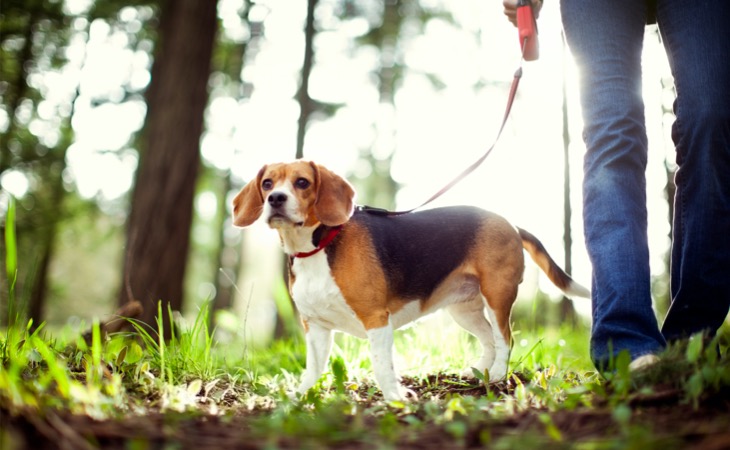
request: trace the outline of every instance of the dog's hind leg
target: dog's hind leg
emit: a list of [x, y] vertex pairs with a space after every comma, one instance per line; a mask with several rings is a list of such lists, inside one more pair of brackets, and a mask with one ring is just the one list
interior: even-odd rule
[[486, 309], [491, 323], [493, 324], [492, 330], [495, 344], [495, 356], [493, 365], [489, 368], [490, 381], [497, 381], [506, 377], [508, 370], [509, 359], [511, 350], [511, 343], [510, 312], [502, 310], [494, 310], [488, 304]]
[[[499, 278], [493, 279], [491, 283], [487, 281], [482, 281], [482, 292], [487, 301], [486, 309], [489, 320], [492, 325], [493, 334], [495, 345], [495, 360], [489, 370], [491, 382], [502, 379], [507, 375], [512, 342], [511, 338], [511, 327], [510, 320], [512, 307], [517, 295], [517, 282], [512, 282], [506, 273]], [[495, 282], [494, 280], [507, 280], [511, 282]]]
[[[476, 337], [480, 343], [483, 351], [479, 360], [473, 367], [483, 373], [490, 369], [494, 362], [495, 358], [495, 343], [492, 327], [486, 317], [484, 311], [485, 303], [481, 296], [479, 296], [467, 302], [449, 305], [446, 309], [458, 325], [468, 332]], [[462, 372], [462, 376], [469, 377], [474, 377], [471, 367]]]

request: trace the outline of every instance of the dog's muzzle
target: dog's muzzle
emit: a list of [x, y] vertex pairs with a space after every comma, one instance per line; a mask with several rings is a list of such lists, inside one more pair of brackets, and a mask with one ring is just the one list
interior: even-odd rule
[[287, 225], [295, 225], [300, 226], [304, 223], [291, 216], [287, 209], [289, 197], [287, 193], [279, 191], [274, 191], [268, 195], [266, 200], [268, 204], [270, 213], [269, 212], [268, 223], [272, 228], [276, 228]]

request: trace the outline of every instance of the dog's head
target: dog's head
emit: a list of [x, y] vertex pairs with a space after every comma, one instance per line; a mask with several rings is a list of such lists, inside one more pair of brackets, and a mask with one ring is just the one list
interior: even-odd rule
[[346, 223], [352, 213], [355, 193], [349, 183], [323, 166], [311, 162], [298, 161], [291, 163], [279, 163], [264, 166], [258, 173], [256, 179], [250, 181], [236, 196], [233, 201], [233, 224], [242, 228], [250, 225], [263, 215], [271, 228], [282, 228], [294, 226], [313, 226], [321, 223], [328, 226], [336, 226]]

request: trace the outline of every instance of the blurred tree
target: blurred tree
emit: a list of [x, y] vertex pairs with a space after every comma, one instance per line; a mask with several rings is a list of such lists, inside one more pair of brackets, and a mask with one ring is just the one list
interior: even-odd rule
[[300, 159], [304, 157], [305, 138], [308, 126], [312, 120], [317, 119], [325, 120], [332, 117], [343, 104], [322, 102], [311, 97], [309, 89], [311, 74], [315, 64], [315, 52], [314, 43], [318, 30], [316, 19], [316, 10], [319, 0], [307, 0], [307, 12], [304, 29], [305, 33], [304, 53], [299, 85], [296, 95], [296, 99], [300, 110], [298, 121], [296, 144], [295, 158]]
[[304, 140], [307, 126], [311, 116], [314, 111], [314, 103], [309, 94], [309, 81], [314, 62], [314, 38], [316, 33], [315, 22], [315, 10], [318, 0], [307, 0], [307, 12], [305, 24], [305, 42], [303, 62], [300, 79], [300, 85], [296, 95], [300, 110], [298, 124], [295, 158], [299, 159], [303, 158], [304, 152]]
[[[82, 80], [86, 63], [90, 24], [97, 19], [110, 24], [121, 23], [114, 31], [124, 33], [132, 49], [141, 42], [148, 42], [147, 21], [127, 23], [119, 19], [120, 10], [138, 5], [154, 4], [156, 0], [97, 0], [89, 5], [90, 9], [72, 10], [62, 1], [47, 2], [7, 0], [0, 11], [0, 93], [2, 100], [0, 107], [0, 176], [26, 180], [27, 190], [19, 193], [18, 224], [19, 255], [21, 259], [18, 280], [21, 301], [36, 326], [45, 318], [48, 299], [63, 300], [67, 280], [52, 279], [51, 268], [65, 265], [58, 261], [59, 237], [79, 217], [92, 217], [100, 212], [98, 199], [83, 200], [74, 189], [74, 176], [67, 166], [67, 151], [77, 138], [72, 124], [79, 102], [94, 107], [107, 103], [117, 103], [121, 101], [102, 98], [81, 98]], [[98, 298], [79, 300], [83, 293], [71, 292], [75, 305], [85, 301], [100, 303]], [[125, 93], [122, 103], [136, 92], [128, 86], [121, 86]], [[96, 230], [86, 229], [85, 233], [93, 234]]]
[[[367, 177], [358, 180], [358, 190], [361, 201], [375, 206], [391, 209], [395, 208], [395, 197], [400, 187], [391, 176], [390, 169], [397, 139], [395, 98], [408, 70], [403, 53], [404, 42], [424, 31], [426, 24], [433, 19], [440, 19], [452, 24], [454, 20], [448, 11], [414, 0], [385, 0], [378, 14], [369, 13], [370, 5], [351, 0], [343, 1], [341, 16], [345, 18], [366, 17], [370, 23], [369, 31], [358, 39], [358, 44], [375, 47], [378, 51], [378, 65], [374, 71], [374, 78], [377, 84], [379, 106], [379, 113], [373, 126], [375, 130], [375, 139], [371, 148], [365, 149], [361, 152], [361, 160], [369, 169]], [[442, 89], [444, 84], [435, 73], [419, 73], [436, 89]]]
[[[218, 200], [215, 216], [212, 227], [218, 234], [214, 256], [214, 261], [218, 262], [214, 269], [213, 277], [215, 289], [215, 296], [212, 301], [210, 318], [212, 326], [215, 318], [215, 311], [233, 308], [234, 294], [243, 251], [240, 233], [230, 234], [230, 228], [225, 224], [230, 223], [230, 199], [229, 194], [234, 188], [230, 169], [224, 171], [219, 169], [207, 168]], [[242, 41], [233, 41], [221, 36], [214, 52], [213, 70], [222, 78], [218, 85], [223, 95], [230, 95], [239, 100], [247, 100], [253, 92], [252, 86], [243, 79], [243, 68], [250, 61], [254, 60], [258, 53], [259, 43], [264, 36], [263, 21], [252, 19], [251, 12], [255, 5], [252, 0], [244, 0], [239, 10], [241, 25], [247, 31]], [[230, 129], [229, 132], [232, 136], [236, 130]]]
[[237, 234], [235, 239], [228, 239], [225, 223], [229, 220], [228, 193], [233, 189], [230, 172], [223, 174], [218, 172], [219, 185], [217, 199], [216, 215], [214, 225], [218, 232], [218, 238], [215, 259], [218, 263], [212, 278], [215, 282], [215, 294], [211, 308], [210, 321], [214, 320], [216, 310], [229, 309], [233, 306], [234, 290], [237, 275], [240, 267], [242, 247], [240, 234]]
[[[563, 221], [564, 229], [563, 236], [565, 261], [564, 268], [567, 273], [572, 274], [572, 231], [571, 222], [572, 220], [570, 162], [570, 134], [567, 93], [566, 77], [563, 75], [562, 90], [563, 145], [564, 169], [564, 189], [563, 204], [564, 214]], [[575, 309], [571, 300], [563, 296], [560, 302], [560, 323], [564, 323], [576, 326], [577, 316]], [[562, 38], [562, 48], [563, 66], [565, 72], [567, 70], [568, 52], [566, 41]]]
[[170, 333], [167, 309], [181, 310], [183, 301], [183, 285], [189, 246], [195, 188], [200, 166], [199, 144], [203, 127], [203, 116], [208, 97], [208, 81], [210, 74], [212, 55], [217, 29], [217, 1], [178, 0], [163, 3], [160, 13], [159, 38], [152, 70], [152, 78], [146, 93], [147, 109], [138, 169], [127, 226], [127, 245], [124, 267], [125, 286], [120, 290], [119, 304], [129, 302], [128, 291], [143, 303], [145, 310], [141, 320], [154, 327], [158, 301], [162, 302], [166, 337]]
[[363, 194], [373, 205], [390, 209], [395, 209], [395, 198], [399, 187], [390, 174], [391, 161], [395, 153], [396, 131], [395, 94], [403, 79], [405, 67], [399, 43], [404, 22], [417, 16], [422, 25], [430, 17], [420, 15], [421, 9], [417, 1], [407, 0], [388, 0], [383, 3], [382, 20], [379, 26], [372, 27], [369, 33], [364, 38], [364, 42], [376, 46], [379, 50], [379, 66], [376, 71], [380, 109], [379, 117], [374, 125], [376, 132], [376, 139], [371, 150], [363, 153], [363, 160], [370, 164], [371, 172], [368, 184], [365, 188]]
[[[294, 159], [302, 159], [304, 155], [304, 148], [306, 132], [313, 115], [319, 110], [323, 109], [321, 104], [317, 102], [310, 96], [309, 89], [310, 78], [314, 65], [315, 55], [314, 42], [317, 31], [315, 22], [316, 8], [319, 0], [307, 0], [307, 11], [304, 28], [305, 36], [303, 61], [300, 73], [299, 86], [296, 93], [296, 99], [299, 106], [295, 152]], [[274, 339], [284, 339], [293, 327], [286, 325], [286, 314], [278, 310], [274, 327]], [[287, 258], [281, 258], [282, 274], [286, 284], [288, 279], [289, 265]], [[289, 302], [292, 309], [296, 312], [296, 307], [290, 295]]]
[[62, 213], [48, 214], [38, 241], [39, 251], [37, 264], [31, 287], [28, 308], [29, 318], [33, 319], [33, 330], [45, 319], [45, 310], [48, 291], [50, 284], [50, 265], [55, 255], [57, 237], [63, 218], [69, 211], [66, 207], [66, 198], [68, 194], [64, 185], [63, 172], [66, 168], [66, 153], [73, 137], [69, 122], [64, 126], [66, 130], [56, 152], [57, 156], [57, 161], [49, 167], [40, 167], [37, 174], [43, 176], [44, 182], [43, 187], [46, 192], [44, 197], [48, 204], [48, 208]]
[[[33, 319], [34, 327], [41, 323], [48, 284], [48, 269], [54, 253], [54, 246], [59, 225], [66, 217], [68, 212], [63, 205], [67, 194], [62, 176], [66, 166], [66, 151], [73, 138], [70, 122], [79, 86], [69, 91], [68, 96], [57, 105], [46, 100], [49, 88], [43, 73], [58, 72], [67, 61], [64, 53], [72, 33], [68, 27], [69, 18], [64, 13], [60, 2], [53, 3], [37, 1], [22, 2], [10, 0], [4, 2], [0, 14], [0, 94], [2, 98], [1, 112], [4, 116], [4, 126], [0, 131], [0, 179], [12, 173], [16, 180], [23, 179], [27, 185], [25, 192], [16, 192], [20, 197], [17, 220], [19, 253], [22, 263], [19, 268], [17, 284], [21, 305], [16, 305], [17, 318], [23, 319], [27, 316]], [[38, 111], [42, 105], [44, 113]]]

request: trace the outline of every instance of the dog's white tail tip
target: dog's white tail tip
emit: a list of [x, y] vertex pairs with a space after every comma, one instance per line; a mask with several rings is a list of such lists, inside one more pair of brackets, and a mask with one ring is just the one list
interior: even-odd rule
[[578, 297], [590, 299], [591, 298], [591, 294], [590, 290], [575, 281], [571, 280], [570, 284], [568, 286], [565, 291], [566, 296], [573, 298], [574, 297]]

